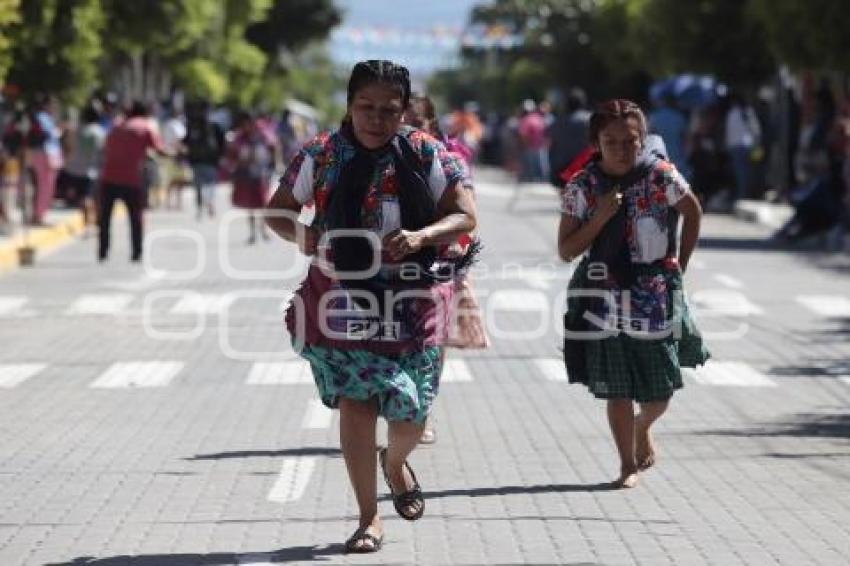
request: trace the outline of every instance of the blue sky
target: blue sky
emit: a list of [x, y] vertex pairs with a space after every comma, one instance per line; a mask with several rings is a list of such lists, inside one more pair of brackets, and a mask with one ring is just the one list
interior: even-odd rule
[[343, 23], [332, 36], [330, 44], [331, 55], [335, 61], [344, 66], [350, 65], [359, 60], [377, 58], [394, 60], [408, 66], [415, 75], [422, 77], [438, 67], [450, 65], [456, 60], [457, 44], [455, 34], [466, 26], [471, 8], [478, 4], [487, 3], [486, 0], [335, 0], [344, 13]]

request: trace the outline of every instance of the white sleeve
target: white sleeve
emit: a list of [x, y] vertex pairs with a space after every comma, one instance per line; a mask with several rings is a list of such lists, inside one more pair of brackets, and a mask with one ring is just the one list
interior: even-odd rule
[[435, 202], [439, 202], [442, 195], [446, 188], [447, 182], [444, 170], [443, 169], [442, 164], [438, 156], [434, 156], [428, 178], [428, 184]]
[[314, 164], [313, 159], [310, 155], [305, 155], [301, 164], [296, 178], [292, 186], [292, 193], [295, 199], [302, 205], [313, 199], [313, 174]]

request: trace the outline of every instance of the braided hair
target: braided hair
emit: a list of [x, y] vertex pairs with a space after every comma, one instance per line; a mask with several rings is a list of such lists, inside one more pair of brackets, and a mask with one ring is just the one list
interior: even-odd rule
[[409, 72], [406, 67], [387, 60], [369, 60], [358, 62], [353, 68], [349, 79], [347, 91], [347, 103], [351, 104], [357, 92], [367, 86], [377, 83], [386, 84], [397, 89], [401, 95], [403, 108], [407, 108], [410, 101], [411, 91], [411, 86]]

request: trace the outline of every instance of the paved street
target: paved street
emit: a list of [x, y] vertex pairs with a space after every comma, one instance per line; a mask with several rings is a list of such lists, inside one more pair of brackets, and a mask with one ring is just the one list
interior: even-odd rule
[[[232, 211], [198, 222], [187, 195], [185, 211], [155, 211], [147, 215], [146, 265], [130, 264], [126, 220], [113, 225], [114, 248], [107, 264], [96, 264], [94, 239], [79, 239], [0, 281], [0, 566], [34, 565], [165, 566], [296, 563], [701, 565], [846, 564], [850, 558], [850, 256], [776, 249], [765, 244], [767, 229], [724, 216], [706, 216], [702, 242], [686, 278], [690, 299], [714, 355], [713, 362], [689, 376], [656, 431], [660, 459], [633, 490], [611, 491], [605, 484], [617, 476], [618, 463], [601, 402], [566, 381], [558, 347], [563, 294], [571, 269], [555, 257], [558, 201], [549, 187], [522, 186], [519, 200], [496, 171], [479, 172], [478, 197], [485, 248], [476, 281], [494, 345], [482, 352], [452, 352], [435, 412], [438, 443], [416, 451], [411, 462], [426, 493], [426, 516], [412, 524], [397, 518], [388, 499], [381, 500], [386, 532], [385, 548], [377, 555], [342, 555], [342, 543], [356, 525], [356, 508], [338, 446], [337, 415], [318, 403], [307, 367], [292, 353], [282, 323], [282, 306], [305, 270], [293, 247], [275, 239], [248, 247], [246, 220]], [[229, 196], [223, 188], [217, 195], [224, 211]]]

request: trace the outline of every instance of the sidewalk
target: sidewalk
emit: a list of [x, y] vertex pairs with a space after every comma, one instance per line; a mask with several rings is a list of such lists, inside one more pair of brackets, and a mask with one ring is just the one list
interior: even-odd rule
[[36, 227], [32, 226], [22, 226], [16, 222], [11, 228], [10, 233], [0, 235], [0, 274], [21, 266], [21, 260], [19, 249], [29, 247], [35, 250], [35, 262], [39, 256], [62, 245], [83, 232], [84, 227], [82, 215], [77, 209], [54, 209], [48, 211], [45, 225]]
[[773, 203], [761, 200], [751, 200], [745, 199], [737, 202], [734, 207], [733, 212], [734, 216], [741, 219], [756, 223], [775, 230], [779, 229], [795, 214], [792, 206], [782, 203]]

